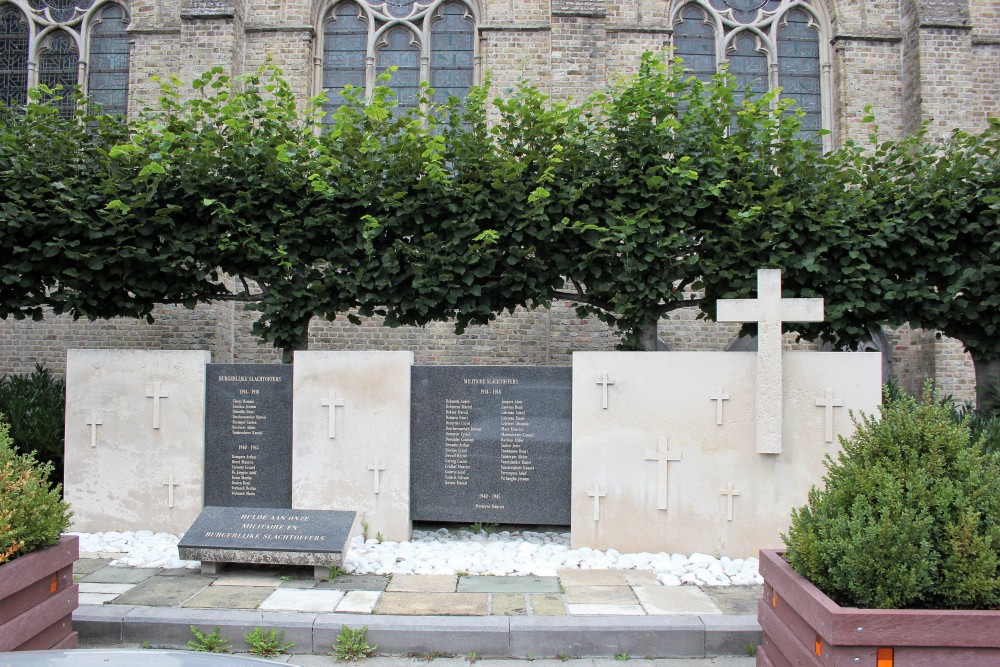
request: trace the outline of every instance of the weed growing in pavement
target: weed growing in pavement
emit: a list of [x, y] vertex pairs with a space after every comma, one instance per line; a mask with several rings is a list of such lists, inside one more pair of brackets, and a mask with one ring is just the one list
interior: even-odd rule
[[333, 648], [333, 656], [340, 661], [354, 661], [372, 656], [378, 645], [369, 645], [366, 639], [367, 625], [359, 629], [353, 629], [343, 625]]
[[631, 655], [626, 652], [622, 652], [624, 653], [615, 654], [614, 659], [620, 661], [627, 661], [631, 659]]
[[230, 648], [230, 642], [220, 636], [220, 627], [216, 627], [211, 633], [205, 634], [199, 631], [193, 624], [190, 629], [196, 638], [187, 642], [187, 648], [192, 651], [216, 653], [222, 653], [227, 652]]
[[466, 657], [466, 658], [471, 665], [475, 663], [481, 658], [475, 651], [471, 651]]
[[747, 642], [744, 647], [748, 657], [755, 657], [757, 650], [757, 646], [756, 642]]
[[259, 627], [257, 627], [244, 635], [244, 640], [250, 647], [249, 652], [255, 655], [266, 657], [274, 656], [286, 652], [285, 650], [295, 645], [293, 643], [284, 641], [285, 635], [284, 630], [278, 631], [274, 629], [264, 630]]

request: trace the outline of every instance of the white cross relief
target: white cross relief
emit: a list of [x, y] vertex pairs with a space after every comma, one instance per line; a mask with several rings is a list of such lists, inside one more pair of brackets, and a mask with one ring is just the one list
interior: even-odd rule
[[844, 407], [843, 399], [837, 399], [833, 398], [834, 391], [830, 389], [825, 389], [823, 398], [816, 398], [816, 406], [825, 408], [825, 441], [829, 443], [833, 442], [833, 408], [838, 407]]
[[757, 299], [720, 299], [717, 303], [717, 322], [754, 322], [758, 324], [758, 341], [756, 379], [756, 452], [761, 453], [782, 453], [782, 322], [814, 322], [823, 321], [823, 298], [799, 299], [781, 299], [781, 271], [776, 269], [760, 269], [757, 274], [758, 294]]
[[601, 490], [600, 485], [596, 484], [591, 491], [587, 492], [588, 496], [593, 498], [593, 522], [599, 522], [600, 516], [600, 502], [601, 498], [606, 496], [606, 492]]
[[97, 443], [97, 427], [104, 424], [98, 417], [96, 412], [92, 410], [90, 417], [85, 422], [90, 428], [90, 447], [96, 447]]
[[710, 400], [714, 400], [717, 401], [716, 414], [716, 421], [717, 425], [723, 425], [723, 401], [730, 400], [730, 396], [724, 393], [723, 389], [720, 385], [717, 390], [716, 394], [710, 397]]
[[657, 485], [657, 508], [661, 510], [667, 510], [667, 490], [669, 463], [673, 461], [680, 461], [682, 456], [680, 451], [670, 451], [667, 449], [669, 440], [667, 437], [659, 437], [658, 450], [654, 451], [646, 450], [645, 455], [645, 461], [657, 461], [657, 474], [658, 478]]
[[168, 476], [168, 481], [163, 483], [163, 485], [168, 487], [168, 508], [174, 508], [175, 504], [175, 496], [174, 487], [178, 486], [180, 482], [176, 482], [172, 473]]
[[159, 429], [161, 421], [161, 407], [160, 403], [161, 399], [169, 397], [168, 393], [162, 389], [161, 383], [157, 381], [153, 383], [152, 387], [147, 389], [146, 396], [153, 399], [153, 429]]
[[331, 392], [328, 398], [321, 399], [321, 405], [329, 408], [328, 437], [332, 439], [335, 438], [336, 430], [336, 413], [335, 411], [337, 407], [343, 407], [345, 404], [344, 400], [335, 398], [335, 393]]
[[602, 385], [602, 409], [608, 409], [608, 385], [615, 385], [615, 381], [610, 379], [608, 374], [605, 373], [601, 376], [597, 376], [596, 383]]
[[734, 496], [742, 495], [740, 491], [733, 488], [733, 483], [728, 483], [726, 489], [721, 490], [721, 495], [727, 495], [726, 517], [728, 521], [732, 521], [734, 517]]
[[373, 472], [374, 482], [374, 494], [379, 494], [380, 488], [380, 471], [386, 470], [386, 465], [377, 458], [374, 464], [369, 464], [368, 469]]

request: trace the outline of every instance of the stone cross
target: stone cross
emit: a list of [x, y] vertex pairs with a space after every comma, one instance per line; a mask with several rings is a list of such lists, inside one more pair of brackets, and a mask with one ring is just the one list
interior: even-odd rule
[[345, 404], [344, 399], [335, 399], [335, 393], [331, 392], [329, 398], [321, 399], [321, 405], [329, 408], [328, 437], [332, 439], [335, 438], [336, 426], [336, 414], [335, 409], [338, 407], [343, 407]]
[[825, 441], [829, 443], [833, 442], [833, 408], [838, 407], [844, 407], [843, 399], [837, 399], [833, 398], [834, 391], [830, 389], [825, 389], [823, 398], [816, 398], [816, 406], [825, 408]]
[[602, 409], [608, 409], [608, 386], [615, 384], [615, 381], [610, 379], [607, 373], [604, 373], [603, 376], [597, 376], [596, 383], [602, 385]]
[[178, 486], [180, 482], [176, 482], [172, 473], [170, 473], [167, 481], [162, 484], [168, 487], [168, 508], [173, 508], [175, 504], [175, 498], [174, 487]]
[[667, 497], [668, 467], [670, 462], [675, 461], [680, 461], [682, 456], [680, 452], [667, 450], [669, 439], [665, 437], [659, 437], [658, 450], [654, 451], [646, 450], [645, 455], [645, 460], [657, 462], [658, 477], [657, 488], [657, 508], [661, 510], [667, 510]]
[[716, 416], [716, 421], [717, 425], [723, 425], [723, 401], [730, 400], [730, 395], [723, 393], [723, 387], [718, 387], [716, 395], [711, 396], [709, 399], [717, 401]]
[[782, 453], [782, 322], [814, 322], [823, 321], [823, 299], [817, 298], [801, 299], [781, 299], [781, 271], [774, 269], [760, 269], [758, 273], [758, 297], [754, 299], [720, 299], [717, 303], [717, 322], [755, 322], [758, 326], [758, 342], [756, 378], [756, 452], [761, 453]]
[[161, 407], [160, 403], [161, 399], [169, 397], [168, 393], [162, 389], [161, 383], [157, 381], [153, 383], [152, 387], [147, 389], [146, 396], [153, 399], [153, 429], [159, 429], [161, 421], [160, 419], [161, 411]]
[[368, 469], [373, 472], [374, 480], [374, 494], [379, 494], [380, 488], [380, 471], [386, 470], [386, 465], [380, 462], [380, 461], [377, 457], [374, 464], [369, 464]]
[[606, 492], [602, 491], [599, 484], [595, 484], [592, 491], [588, 491], [588, 496], [592, 497], [594, 502], [594, 507], [593, 522], [599, 522], [600, 514], [600, 499], [606, 496]]
[[732, 521], [734, 517], [734, 496], [742, 495], [740, 491], [733, 488], [733, 483], [728, 483], [726, 489], [721, 490], [721, 495], [727, 495], [727, 504], [726, 517], [728, 521]]
[[85, 422], [90, 428], [90, 447], [96, 447], [97, 443], [97, 427], [104, 424], [98, 417], [96, 412], [92, 411], [90, 416]]

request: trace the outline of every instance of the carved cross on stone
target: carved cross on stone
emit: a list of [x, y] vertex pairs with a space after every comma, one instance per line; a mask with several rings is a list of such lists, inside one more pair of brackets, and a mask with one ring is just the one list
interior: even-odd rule
[[169, 393], [162, 389], [161, 383], [157, 381], [153, 383], [152, 387], [147, 389], [146, 396], [153, 399], [153, 420], [152, 429], [159, 429], [161, 422], [161, 399], [169, 397]]
[[593, 498], [593, 522], [599, 522], [600, 516], [600, 502], [601, 498], [606, 496], [606, 492], [602, 491], [599, 484], [595, 484], [592, 490], [587, 492], [589, 496]]
[[331, 392], [328, 398], [321, 399], [321, 405], [329, 408], [328, 437], [331, 439], [335, 438], [336, 430], [336, 413], [335, 411], [337, 407], [343, 407], [345, 404], [344, 400], [335, 398], [335, 393]]
[[601, 376], [597, 376], [596, 383], [602, 385], [602, 409], [608, 409], [608, 389], [609, 385], [614, 385], [615, 381], [610, 379], [608, 374], [606, 372]]
[[758, 324], [758, 340], [756, 382], [756, 452], [761, 453], [780, 453], [782, 449], [782, 323], [787, 322], [814, 322], [823, 321], [823, 299], [817, 298], [801, 299], [782, 299], [781, 294], [781, 271], [773, 269], [760, 269], [758, 273], [758, 299], [720, 299], [717, 303], [717, 322], [754, 322]]
[[380, 471], [386, 470], [386, 465], [377, 458], [374, 464], [369, 464], [368, 469], [373, 472], [374, 482], [374, 494], [379, 494], [380, 490]]
[[732, 521], [734, 517], [734, 496], [738, 496], [742, 494], [739, 490], [735, 490], [733, 483], [728, 483], [726, 489], [721, 490], [721, 495], [727, 495], [726, 508], [726, 517], [727, 521]]
[[97, 427], [104, 424], [98, 417], [96, 412], [92, 410], [90, 417], [85, 422], [90, 428], [90, 447], [97, 447]]
[[834, 392], [832, 389], [825, 389], [823, 398], [816, 398], [816, 406], [825, 408], [825, 441], [829, 443], [833, 442], [833, 408], [838, 407], [844, 407], [843, 399], [837, 399], [833, 398]]
[[168, 487], [168, 497], [167, 502], [168, 508], [174, 508], [175, 504], [175, 496], [174, 487], [179, 486], [179, 482], [176, 482], [172, 473], [169, 473], [168, 481], [163, 483], [163, 485]]
[[669, 440], [667, 437], [659, 437], [659, 444], [657, 451], [646, 450], [645, 455], [645, 461], [657, 461], [657, 508], [661, 510], [667, 510], [667, 490], [669, 463], [673, 461], [680, 461], [682, 456], [681, 452], [677, 451], [670, 451], [667, 449]]
[[717, 390], [716, 394], [710, 397], [710, 400], [713, 400], [717, 401], [716, 413], [716, 421], [717, 425], [723, 425], [723, 401], [730, 400], [730, 395], [723, 393], [723, 387], [719, 386]]

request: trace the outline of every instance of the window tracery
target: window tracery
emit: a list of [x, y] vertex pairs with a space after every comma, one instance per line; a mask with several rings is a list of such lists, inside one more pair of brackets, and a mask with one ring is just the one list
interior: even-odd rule
[[[113, 0], [0, 0], [0, 99], [9, 104], [25, 103], [28, 88], [38, 85], [71, 87], [80, 84], [93, 101], [100, 103], [106, 113], [124, 114], [127, 106], [128, 82], [129, 40], [126, 30], [129, 19], [127, 7]], [[65, 115], [73, 112], [73, 100], [67, 95], [57, 105]]]

